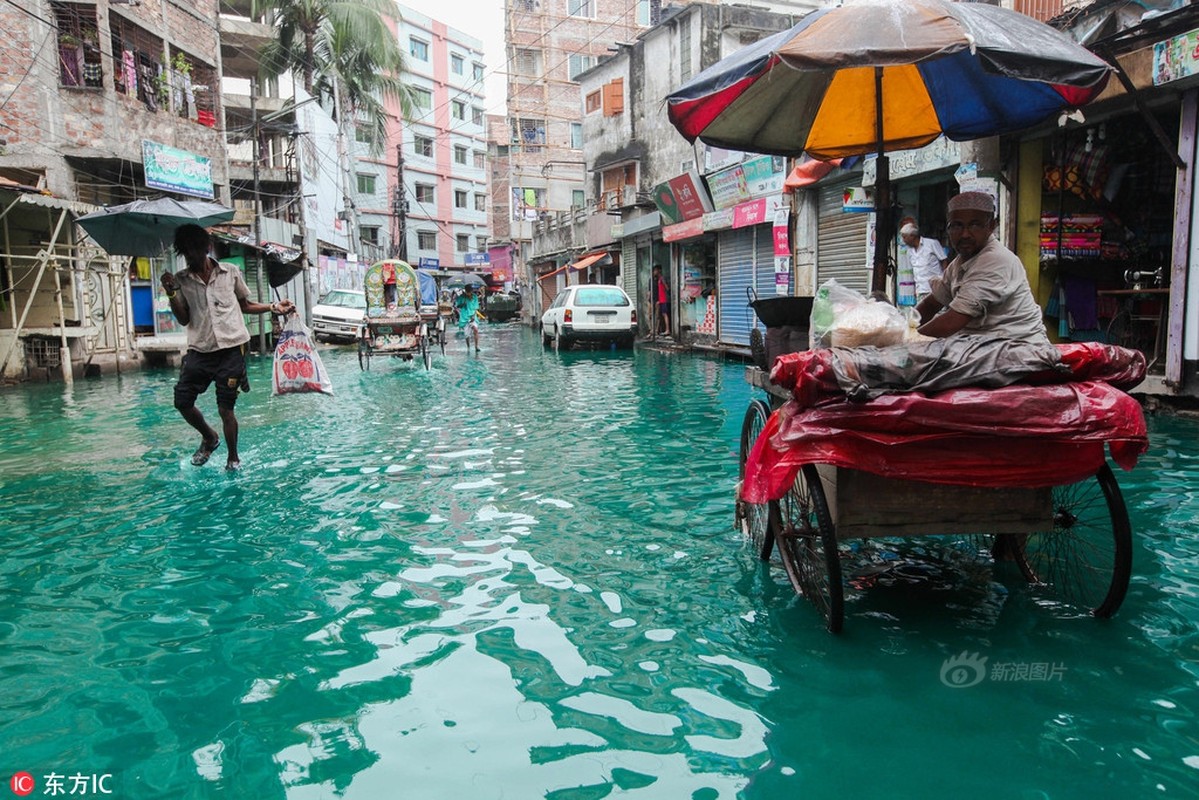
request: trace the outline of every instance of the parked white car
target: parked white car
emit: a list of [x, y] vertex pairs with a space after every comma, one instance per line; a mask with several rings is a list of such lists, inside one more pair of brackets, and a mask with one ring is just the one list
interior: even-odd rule
[[541, 320], [541, 333], [544, 346], [565, 349], [579, 341], [613, 342], [620, 347], [632, 347], [637, 330], [637, 316], [634, 305], [621, 287], [613, 285], [586, 284], [569, 286], [561, 291], [543, 314]]
[[312, 309], [312, 330], [317, 341], [335, 340], [354, 341], [359, 337], [366, 311], [366, 299], [363, 290], [334, 289], [323, 296]]

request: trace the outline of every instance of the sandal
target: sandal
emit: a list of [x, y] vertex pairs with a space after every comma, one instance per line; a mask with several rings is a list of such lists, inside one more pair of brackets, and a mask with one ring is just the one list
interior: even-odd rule
[[241, 470], [241, 466], [240, 460], [235, 460], [231, 459], [226, 462], [225, 471], [228, 472], [237, 472]]
[[210, 445], [206, 442], [202, 442], [201, 446], [194, 453], [191, 458], [191, 464], [194, 466], [203, 466], [209, 459], [212, 453], [220, 447], [220, 440], [218, 436]]

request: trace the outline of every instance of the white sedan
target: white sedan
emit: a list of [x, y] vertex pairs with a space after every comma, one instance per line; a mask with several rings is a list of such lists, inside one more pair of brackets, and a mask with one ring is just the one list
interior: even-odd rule
[[637, 314], [632, 302], [621, 287], [613, 285], [585, 284], [569, 286], [561, 291], [541, 317], [541, 333], [544, 345], [564, 349], [579, 341], [612, 342], [621, 347], [631, 347], [637, 332]]
[[363, 290], [333, 289], [321, 298], [312, 310], [312, 329], [317, 341], [334, 340], [353, 341], [359, 337], [366, 311], [366, 299]]

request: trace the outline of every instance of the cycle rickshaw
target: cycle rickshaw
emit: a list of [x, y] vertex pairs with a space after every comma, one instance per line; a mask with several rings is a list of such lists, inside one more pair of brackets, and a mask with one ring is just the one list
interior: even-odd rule
[[1024, 579], [1066, 603], [1101, 618], [1115, 614], [1125, 597], [1131, 573], [1131, 527], [1125, 503], [1103, 448], [1107, 445], [1115, 462], [1129, 469], [1148, 442], [1138, 401], [1123, 392], [1143, 379], [1146, 364], [1142, 353], [1096, 342], [1056, 346], [1069, 373], [1030, 373], [1027, 382], [996, 388], [960, 387], [934, 393], [881, 394], [865, 402], [846, 397], [835, 375], [838, 359], [861, 359], [867, 372], [880, 352], [865, 347], [860, 357], [838, 347], [780, 355], [768, 373], [765, 363], [746, 368], [747, 380], [767, 394], [750, 402], [741, 426], [735, 521], [762, 560], [768, 560], [776, 546], [792, 586], [820, 610], [831, 633], [843, 626], [846, 591], [869, 592], [868, 574], [880, 565], [861, 562], [857, 540], [880, 537], [953, 536], [974, 556], [1015, 564]]
[[[420, 285], [416, 270], [402, 260], [384, 260], [374, 264], [365, 272], [364, 285], [367, 307], [359, 338], [358, 349], [359, 363], [362, 370], [369, 370], [372, 357], [389, 356], [409, 361], [419, 356], [427, 370], [431, 367], [430, 320], [422, 315]], [[433, 331], [438, 330], [435, 319]]]

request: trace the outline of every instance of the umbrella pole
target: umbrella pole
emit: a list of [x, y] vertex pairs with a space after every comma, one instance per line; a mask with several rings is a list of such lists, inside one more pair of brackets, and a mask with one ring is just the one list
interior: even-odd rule
[[886, 299], [886, 283], [889, 270], [889, 256], [892, 216], [889, 170], [889, 160], [885, 153], [884, 144], [882, 86], [883, 71], [882, 67], [875, 67], [876, 138], [878, 145], [878, 151], [875, 188], [875, 199], [876, 223], [871, 290], [872, 297]]

